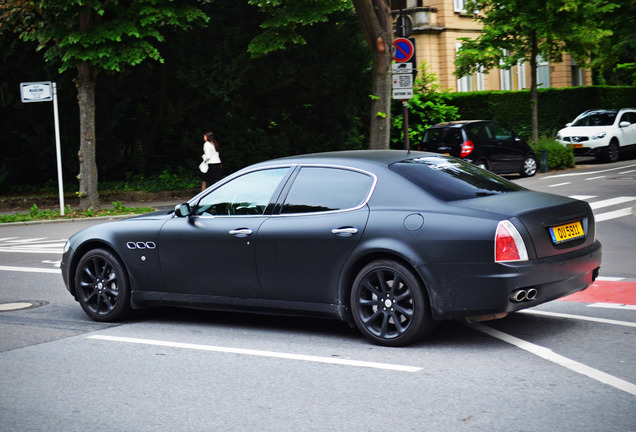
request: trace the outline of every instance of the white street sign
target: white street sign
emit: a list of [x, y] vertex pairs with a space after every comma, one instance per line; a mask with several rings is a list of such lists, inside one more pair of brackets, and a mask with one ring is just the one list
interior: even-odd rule
[[392, 73], [395, 74], [409, 74], [413, 72], [413, 64], [411, 63], [392, 63]]
[[413, 74], [393, 74], [392, 77], [393, 82], [392, 87], [394, 89], [412, 89], [413, 85]]
[[21, 95], [21, 100], [23, 103], [34, 102], [39, 102], [52, 101], [53, 99], [52, 82], [35, 82], [31, 83], [20, 83]]
[[412, 88], [408, 88], [410, 89], [393, 89], [393, 99], [409, 99], [413, 97], [413, 92]]

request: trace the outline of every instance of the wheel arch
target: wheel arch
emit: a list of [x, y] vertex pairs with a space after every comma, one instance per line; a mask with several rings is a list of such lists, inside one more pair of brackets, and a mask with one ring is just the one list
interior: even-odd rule
[[360, 271], [371, 262], [383, 259], [393, 260], [403, 265], [410, 270], [420, 283], [429, 306], [432, 310], [431, 298], [428, 285], [416, 267], [405, 255], [398, 253], [394, 250], [381, 249], [379, 250], [370, 250], [356, 256], [346, 265], [345, 269], [342, 273], [339, 284], [339, 300], [344, 310], [343, 319], [350, 324], [354, 323], [350, 301], [350, 297], [354, 281]]
[[134, 285], [134, 281], [124, 261], [121, 256], [112, 245], [102, 240], [93, 239], [82, 243], [75, 251], [73, 255], [72, 260], [69, 264], [68, 280], [70, 291], [74, 298], [77, 300], [77, 293], [75, 285], [75, 275], [79, 262], [88, 251], [96, 249], [102, 249], [106, 250], [115, 256], [124, 269], [132, 292]]

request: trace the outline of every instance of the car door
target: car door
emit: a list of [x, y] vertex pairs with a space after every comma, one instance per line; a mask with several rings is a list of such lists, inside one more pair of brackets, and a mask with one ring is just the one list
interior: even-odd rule
[[276, 199], [290, 167], [281, 167], [250, 172], [221, 185], [199, 200], [188, 217], [175, 217], [164, 225], [160, 233], [160, 258], [163, 277], [168, 291], [190, 296], [216, 296], [246, 298], [260, 298], [261, 294], [255, 262], [255, 250], [256, 234], [271, 210], [270, 202]]
[[500, 171], [519, 171], [525, 155], [521, 141], [517, 138], [513, 131], [498, 123], [492, 123], [487, 126], [490, 132], [491, 139], [493, 140], [493, 167]]
[[[627, 111], [622, 114], [620, 119], [618, 123], [622, 136], [623, 136], [622, 143], [623, 146], [636, 145], [636, 111]], [[631, 124], [625, 127], [620, 127], [621, 122], [627, 122]]]
[[263, 222], [258, 234], [256, 249], [256, 261], [264, 297], [269, 299], [332, 304], [337, 300], [337, 284], [344, 262], [360, 240], [367, 223], [369, 211], [366, 204], [375, 184], [375, 177], [371, 174], [351, 169], [319, 166], [304, 166], [297, 173], [289, 189], [283, 193], [284, 201], [279, 207], [277, 214]]

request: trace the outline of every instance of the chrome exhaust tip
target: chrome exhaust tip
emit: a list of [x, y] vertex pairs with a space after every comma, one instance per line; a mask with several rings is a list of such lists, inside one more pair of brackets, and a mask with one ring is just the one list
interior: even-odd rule
[[524, 290], [514, 290], [510, 295], [509, 299], [513, 302], [520, 302], [524, 301], [527, 297], [527, 292]]
[[532, 288], [531, 288], [527, 290], [526, 295], [526, 299], [529, 300], [534, 300], [536, 297], [538, 293], [536, 289]]

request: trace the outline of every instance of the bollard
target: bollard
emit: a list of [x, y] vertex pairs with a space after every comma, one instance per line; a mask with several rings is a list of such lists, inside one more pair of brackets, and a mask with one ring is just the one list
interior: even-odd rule
[[548, 152], [545, 148], [540, 151], [540, 171], [545, 174], [548, 170]]

